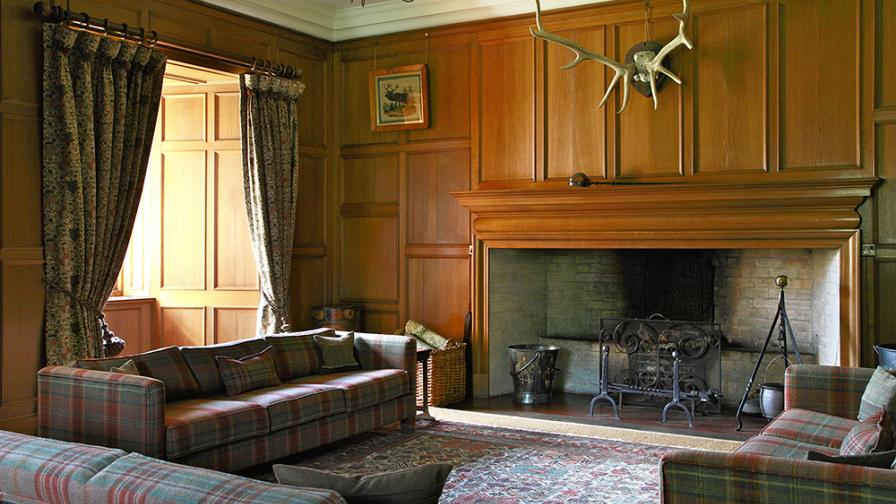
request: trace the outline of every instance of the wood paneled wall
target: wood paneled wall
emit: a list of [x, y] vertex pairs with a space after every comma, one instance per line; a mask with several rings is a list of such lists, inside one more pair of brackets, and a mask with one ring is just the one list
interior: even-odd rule
[[[527, 30], [534, 22], [531, 15], [368, 38], [335, 44], [340, 127], [337, 134], [342, 162], [338, 183], [331, 188], [337, 256], [337, 294], [340, 299], [363, 302], [371, 312], [366, 325], [369, 330], [390, 330], [408, 318], [419, 318], [456, 337], [469, 297], [469, 275], [462, 247], [468, 243], [466, 217], [445, 195], [447, 186], [429, 182], [418, 185], [420, 174], [441, 177], [456, 190], [563, 186], [570, 175], [580, 170], [597, 180], [749, 183], [771, 180], [805, 181], [849, 177], [890, 176], [896, 169], [896, 94], [889, 85], [896, 76], [896, 7], [884, 0], [694, 0], [690, 32], [696, 49], [679, 48], [666, 60], [684, 81], [683, 87], [669, 82], [661, 92], [656, 112], [651, 100], [635, 94], [624, 114], [616, 114], [622, 95], [615, 91], [605, 109], [596, 108], [612, 75], [608, 69], [589, 61], [568, 72], [558, 68], [573, 58], [567, 49], [532, 39]], [[863, 287], [865, 362], [874, 362], [870, 347], [875, 341], [896, 340], [896, 315], [883, 308], [896, 302], [896, 250], [896, 192], [883, 182], [875, 199], [864, 206], [863, 242], [878, 244], [878, 258], [865, 258]], [[406, 133], [372, 133], [368, 127], [368, 70], [421, 62], [429, 62], [433, 129]], [[642, 1], [618, 1], [549, 13], [543, 19], [548, 29], [619, 59], [644, 36]], [[678, 27], [670, 15], [680, 9], [680, 0], [654, 0], [651, 21], [652, 39], [672, 39]], [[424, 260], [417, 259], [417, 250], [433, 256]]]
[[[0, 5], [0, 215], [0, 403], [0, 428], [33, 432], [36, 403], [36, 372], [42, 366], [43, 272], [41, 197], [41, 24], [32, 11], [33, 0], [1, 0]], [[301, 103], [302, 201], [294, 257], [293, 310], [299, 326], [310, 326], [310, 305], [330, 301], [333, 295], [326, 211], [333, 141], [332, 44], [185, 0], [71, 0], [71, 9], [146, 28], [205, 47], [220, 48], [234, 53], [279, 61], [303, 68], [308, 89]], [[223, 326], [240, 328], [239, 313], [221, 312], [211, 322]], [[117, 317], [126, 330], [139, 330], [140, 323], [121, 322], [136, 318]], [[230, 71], [234, 70], [209, 61], [189, 60], [194, 63]], [[184, 312], [175, 315], [189, 319], [197, 314]], [[190, 131], [171, 131], [172, 135], [192, 135]], [[246, 279], [218, 279], [239, 282]], [[217, 132], [225, 136], [234, 132]], [[193, 342], [193, 333], [186, 338]]]

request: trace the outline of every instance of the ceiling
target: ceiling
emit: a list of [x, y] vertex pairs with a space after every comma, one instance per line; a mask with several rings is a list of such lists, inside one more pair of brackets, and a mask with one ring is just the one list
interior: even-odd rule
[[[338, 41], [455, 23], [530, 13], [534, 13], [535, 0], [415, 0], [412, 4], [399, 0], [366, 0], [366, 7], [361, 7], [360, 0], [351, 3], [347, 0], [204, 0], [205, 2], [291, 29], [331, 41]], [[542, 9], [548, 10], [602, 2], [608, 0], [542, 0]]]

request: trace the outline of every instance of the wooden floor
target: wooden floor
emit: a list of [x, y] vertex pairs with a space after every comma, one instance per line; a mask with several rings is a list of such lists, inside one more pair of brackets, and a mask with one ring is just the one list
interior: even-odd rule
[[626, 404], [620, 410], [621, 420], [615, 420], [610, 406], [596, 406], [594, 417], [588, 415], [589, 405], [592, 395], [557, 394], [551, 404], [527, 406], [513, 403], [510, 395], [499, 396], [488, 399], [469, 399], [447, 407], [452, 409], [552, 420], [564, 421], [613, 427], [619, 427], [656, 432], [662, 432], [678, 434], [690, 434], [717, 439], [744, 440], [757, 434], [767, 423], [763, 418], [743, 415], [744, 425], [742, 432], [736, 431], [735, 411], [726, 409], [720, 414], [704, 416], [699, 411], [695, 417], [693, 429], [689, 428], [684, 413], [680, 411], [670, 410], [668, 420], [665, 424], [660, 423], [661, 407], [641, 406]]

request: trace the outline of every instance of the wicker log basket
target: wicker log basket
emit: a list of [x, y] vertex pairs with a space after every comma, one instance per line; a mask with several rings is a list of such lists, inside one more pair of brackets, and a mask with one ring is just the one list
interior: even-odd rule
[[[466, 343], [451, 339], [444, 349], [434, 349], [430, 355], [428, 365], [429, 405], [438, 407], [455, 403], [464, 400], [466, 393], [466, 366], [465, 359]], [[418, 362], [417, 369], [417, 406], [422, 406], [423, 391], [423, 373], [422, 366]]]

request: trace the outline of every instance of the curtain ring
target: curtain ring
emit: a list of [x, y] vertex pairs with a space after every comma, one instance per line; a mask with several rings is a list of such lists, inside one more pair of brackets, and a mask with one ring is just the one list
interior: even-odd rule
[[272, 74], [273, 64], [270, 60], [265, 60], [265, 71], [268, 75]]
[[122, 29], [120, 33], [121, 33], [122, 39], [124, 41], [128, 41], [129, 29], [127, 24], [125, 23], [121, 23]]
[[109, 20], [108, 18], [104, 18], [102, 28], [102, 35], [103, 37], [107, 37], [109, 32]]
[[283, 71], [284, 70], [282, 65], [278, 62], [275, 62], [273, 66], [273, 71], [274, 75], [281, 75]]
[[139, 31], [140, 35], [140, 39], [139, 41], [140, 45], [145, 45], [146, 40], [146, 36], [145, 29], [141, 26]]
[[250, 73], [254, 73], [256, 72], [258, 59], [257, 58], [253, 56], [252, 61], [252, 65], [249, 71]]
[[159, 39], [158, 32], [154, 30], [151, 30], [150, 33], [151, 33], [153, 37], [151, 42], [147, 43], [147, 47], [153, 47], [158, 43]]

